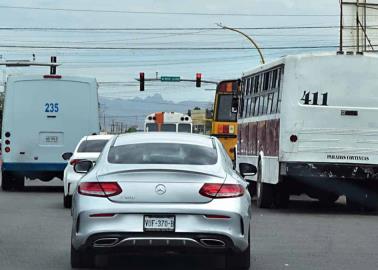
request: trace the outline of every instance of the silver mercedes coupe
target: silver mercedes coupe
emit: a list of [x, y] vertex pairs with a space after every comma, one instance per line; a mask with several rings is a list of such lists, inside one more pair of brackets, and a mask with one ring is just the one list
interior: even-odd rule
[[[75, 268], [86, 268], [94, 265], [94, 256], [100, 254], [127, 254], [155, 252], [169, 253], [173, 252], [195, 254], [218, 253], [226, 255], [226, 269], [250, 269], [250, 241], [251, 197], [247, 190], [248, 183], [236, 171], [224, 148], [217, 138], [202, 135], [154, 132], [156, 133], [136, 133], [117, 136], [109, 141], [95, 164], [90, 161], [83, 160], [75, 165], [75, 171], [86, 175], [81, 179], [73, 198], [73, 221], [71, 241], [71, 265]], [[245, 163], [242, 175], [251, 175], [256, 173], [256, 167]]]

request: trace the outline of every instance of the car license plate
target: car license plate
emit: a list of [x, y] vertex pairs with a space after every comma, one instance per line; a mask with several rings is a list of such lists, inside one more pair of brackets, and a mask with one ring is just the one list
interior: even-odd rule
[[144, 226], [143, 224], [144, 231], [175, 231], [175, 216], [157, 216], [145, 215], [144, 218]]

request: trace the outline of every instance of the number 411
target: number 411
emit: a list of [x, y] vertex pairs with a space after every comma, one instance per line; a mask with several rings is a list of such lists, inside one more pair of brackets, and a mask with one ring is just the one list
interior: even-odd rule
[[[328, 93], [323, 93], [321, 94], [322, 98], [322, 103], [320, 104], [318, 104], [319, 96], [319, 92], [316, 92], [312, 93], [308, 91], [304, 91], [303, 96], [301, 100], [304, 101], [304, 105], [318, 105], [327, 106], [328, 100]], [[310, 95], [312, 95], [312, 99], [310, 99]]]

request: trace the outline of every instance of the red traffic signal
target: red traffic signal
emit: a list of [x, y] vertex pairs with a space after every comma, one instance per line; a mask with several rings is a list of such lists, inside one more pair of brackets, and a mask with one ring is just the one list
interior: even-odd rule
[[196, 76], [196, 86], [197, 88], [201, 87], [201, 82], [202, 74], [201, 73], [197, 73]]
[[140, 87], [140, 91], [144, 91], [145, 76], [143, 75], [145, 75], [144, 72], [140, 72], [139, 77]]

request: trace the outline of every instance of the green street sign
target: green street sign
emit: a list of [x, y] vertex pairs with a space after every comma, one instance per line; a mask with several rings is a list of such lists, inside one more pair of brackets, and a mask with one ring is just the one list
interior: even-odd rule
[[160, 79], [162, 82], [176, 82], [180, 81], [180, 77], [178, 76], [161, 76]]

